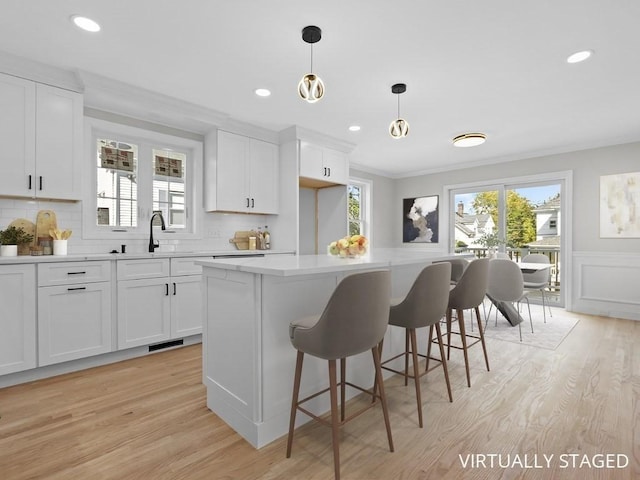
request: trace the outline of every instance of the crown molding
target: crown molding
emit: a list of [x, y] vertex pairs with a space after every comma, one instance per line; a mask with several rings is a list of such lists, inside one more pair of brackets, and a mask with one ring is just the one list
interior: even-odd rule
[[64, 89], [81, 93], [83, 92], [83, 86], [76, 72], [65, 70], [24, 58], [0, 51], [0, 71], [9, 75]]
[[172, 97], [154, 92], [122, 82], [84, 71], [79, 71], [78, 76], [84, 86], [84, 104], [88, 107], [116, 114], [125, 115], [137, 119], [201, 134], [205, 134], [228, 121], [230, 115]]

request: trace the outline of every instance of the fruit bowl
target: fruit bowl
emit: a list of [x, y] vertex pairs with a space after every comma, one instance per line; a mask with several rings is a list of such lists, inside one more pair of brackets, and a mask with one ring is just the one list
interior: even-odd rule
[[347, 236], [330, 243], [327, 248], [328, 254], [342, 258], [354, 258], [362, 256], [367, 253], [368, 245], [368, 241], [366, 237], [362, 235], [353, 235], [351, 236]]

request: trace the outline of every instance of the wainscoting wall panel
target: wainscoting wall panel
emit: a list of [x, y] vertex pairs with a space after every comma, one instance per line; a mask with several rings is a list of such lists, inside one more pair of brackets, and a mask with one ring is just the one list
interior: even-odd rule
[[572, 277], [573, 283], [571, 309], [577, 312], [636, 320], [640, 320], [640, 255], [627, 253], [579, 252], [574, 252]]

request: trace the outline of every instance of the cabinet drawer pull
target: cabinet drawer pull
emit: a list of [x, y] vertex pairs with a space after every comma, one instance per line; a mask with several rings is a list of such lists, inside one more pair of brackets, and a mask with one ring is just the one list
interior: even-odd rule
[[177, 283], [173, 282], [173, 295], [176, 295], [176, 284]]
[[86, 274], [86, 271], [80, 271], [76, 272], [67, 272], [67, 275], [77, 275]]
[[66, 289], [69, 291], [86, 290], [86, 287], [75, 287], [71, 288]]

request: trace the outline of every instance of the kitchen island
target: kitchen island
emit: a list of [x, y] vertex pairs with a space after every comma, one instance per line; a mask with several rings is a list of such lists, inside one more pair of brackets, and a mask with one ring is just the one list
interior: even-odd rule
[[[390, 269], [392, 273], [392, 297], [404, 296], [423, 267], [435, 261], [458, 257], [441, 252], [410, 249], [374, 249], [362, 258], [342, 258], [326, 255], [277, 256], [260, 258], [240, 258], [202, 261], [205, 298], [203, 336], [203, 381], [207, 389], [207, 406], [257, 449], [287, 433], [296, 353], [289, 340], [289, 324], [293, 319], [321, 313], [338, 283], [346, 275], [367, 270]], [[300, 393], [301, 398], [325, 387], [328, 381], [326, 362], [306, 355]], [[368, 388], [373, 385], [373, 368], [370, 357], [365, 353], [348, 359], [346, 377], [352, 382]], [[402, 352], [404, 348], [404, 329], [389, 328], [385, 337], [384, 358]], [[308, 404], [312, 411], [323, 413], [329, 410], [328, 396], [319, 396]], [[298, 414], [297, 425], [307, 422], [309, 417]], [[358, 390], [347, 389], [347, 398], [358, 395]], [[420, 343], [426, 345], [426, 332]]]

